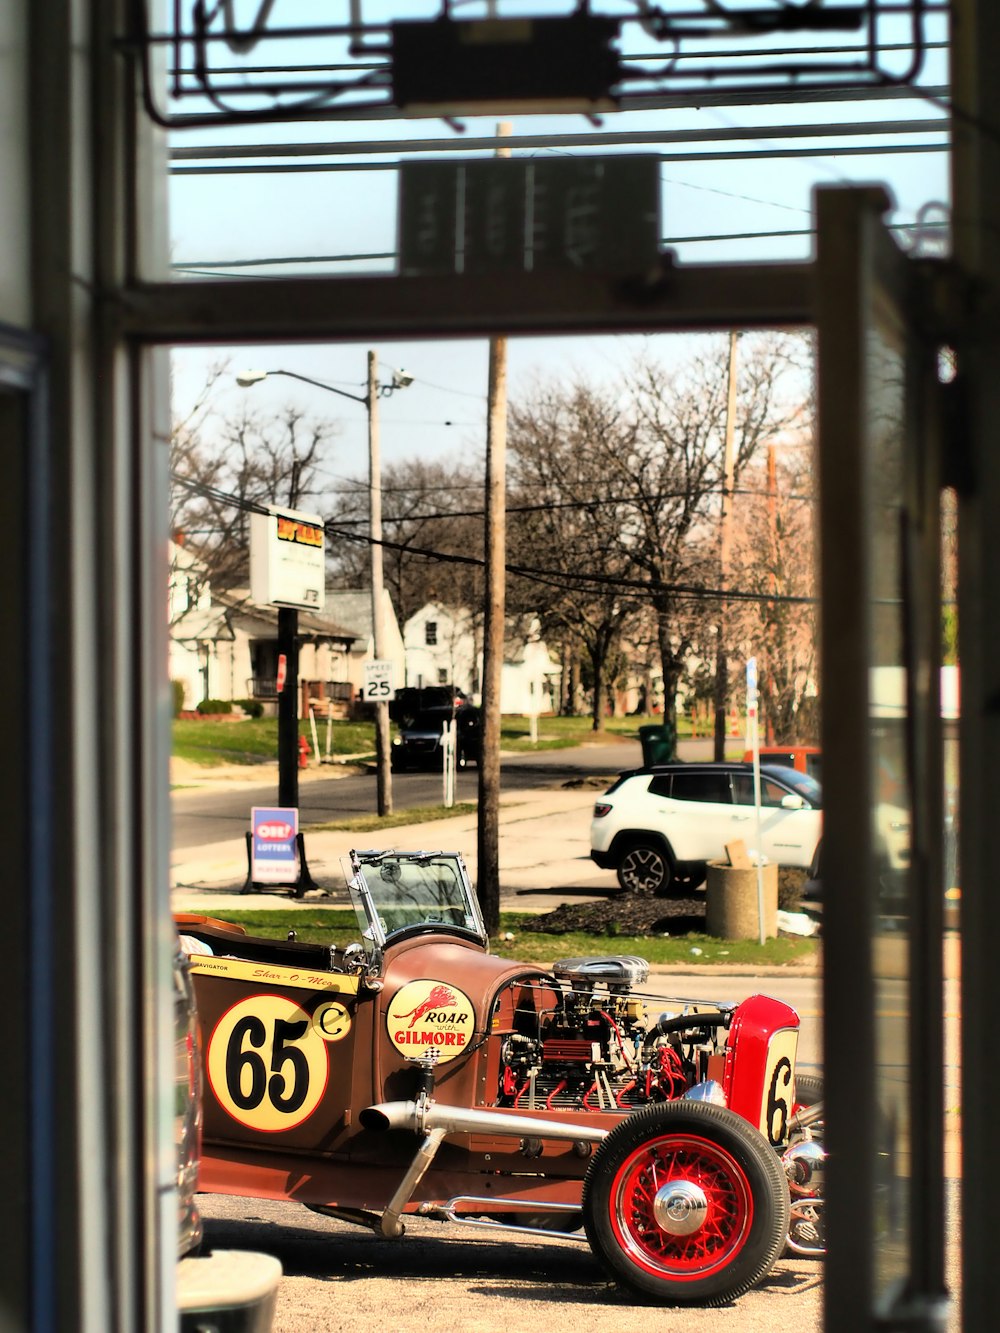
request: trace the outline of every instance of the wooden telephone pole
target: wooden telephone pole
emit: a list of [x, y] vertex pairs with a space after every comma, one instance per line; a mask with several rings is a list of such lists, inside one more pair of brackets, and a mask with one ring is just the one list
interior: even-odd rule
[[[477, 895], [488, 932], [494, 934], [499, 928], [499, 839], [501, 688], [505, 626], [506, 464], [507, 337], [501, 335], [490, 339], [485, 490], [485, 603], [483, 652], [481, 753], [478, 768]], [[510, 125], [505, 123], [497, 126], [498, 135], [510, 134]], [[498, 149], [497, 156], [509, 156], [509, 150]]]
[[728, 696], [727, 603], [725, 596], [728, 580], [731, 560], [734, 471], [734, 433], [736, 402], [736, 361], [737, 331], [731, 330], [729, 345], [727, 409], [725, 429], [722, 502], [720, 534], [720, 589], [723, 594], [719, 611], [716, 665], [715, 698], [714, 759], [718, 762], [725, 759]]

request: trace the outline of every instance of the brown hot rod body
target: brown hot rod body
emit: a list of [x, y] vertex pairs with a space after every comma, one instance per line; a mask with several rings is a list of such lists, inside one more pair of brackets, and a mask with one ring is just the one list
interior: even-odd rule
[[462, 858], [452, 853], [353, 852], [347, 874], [361, 929], [359, 942], [345, 948], [253, 938], [232, 925], [193, 915], [176, 919], [191, 952], [206, 1068], [201, 1190], [291, 1200], [394, 1236], [402, 1235], [406, 1214], [525, 1227], [547, 1234], [582, 1232], [611, 1277], [647, 1301], [713, 1304], [731, 1299], [762, 1279], [788, 1244], [800, 1252], [822, 1252], [820, 1105], [796, 1091], [797, 1014], [765, 995], [718, 1007], [648, 994], [646, 961], [632, 957], [569, 959], [545, 969], [492, 955]]

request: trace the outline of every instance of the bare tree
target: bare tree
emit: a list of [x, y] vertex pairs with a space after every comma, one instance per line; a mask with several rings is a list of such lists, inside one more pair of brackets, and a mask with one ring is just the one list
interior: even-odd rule
[[[594, 670], [595, 726], [600, 724], [609, 662], [627, 624], [651, 612], [664, 692], [664, 720], [675, 732], [678, 685], [693, 653], [705, 653], [716, 632], [719, 579], [716, 527], [721, 493], [728, 390], [728, 351], [722, 340], [711, 339], [682, 365], [667, 365], [644, 351], [615, 388], [584, 384], [539, 386], [511, 411], [512, 476], [520, 500], [540, 507], [520, 514], [512, 501], [510, 522], [523, 563], [534, 571], [533, 595], [548, 625], [561, 624], [584, 644]], [[802, 340], [767, 335], [747, 340], [740, 360], [734, 440], [734, 473], [737, 479], [763, 443], [783, 429], [801, 409], [801, 393], [788, 399], [781, 384], [786, 371], [799, 367]]]
[[758, 462], [744, 472], [742, 492], [736, 503], [740, 535], [734, 547], [734, 583], [756, 599], [739, 602], [732, 610], [733, 633], [740, 646], [742, 659], [757, 657], [762, 714], [769, 740], [780, 744], [815, 740], [818, 720], [809, 704], [816, 691], [818, 668], [817, 646], [818, 618], [816, 603], [815, 497], [813, 493], [810, 441], [807, 430], [804, 438], [786, 438], [769, 446], [767, 465]]
[[603, 489], [602, 456], [626, 447], [632, 428], [613, 395], [578, 384], [567, 389], [554, 385], [539, 387], [530, 399], [510, 408], [508, 424], [509, 475], [513, 492], [508, 510], [508, 548], [510, 565], [535, 572], [512, 580], [508, 599], [511, 609], [538, 614], [546, 637], [557, 643], [569, 642], [582, 652], [590, 668], [593, 728], [599, 730], [608, 711], [608, 684], [619, 668], [618, 648], [636, 612], [636, 604], [615, 576], [625, 567], [618, 536], [621, 521]]
[[[384, 580], [402, 624], [428, 602], [479, 608], [482, 600], [482, 504], [482, 472], [467, 465], [415, 459], [386, 466], [382, 473], [382, 516]], [[344, 586], [362, 586], [369, 578], [368, 503], [367, 482], [359, 482], [342, 487], [337, 496], [334, 523], [334, 578]]]
[[[622, 496], [630, 496], [629, 523], [622, 535], [635, 572], [647, 578], [663, 677], [664, 719], [676, 736], [676, 700], [679, 683], [692, 654], [704, 658], [716, 632], [718, 601], [692, 595], [692, 587], [719, 588], [716, 528], [723, 477], [729, 366], [728, 348], [714, 339], [681, 367], [669, 367], [646, 354], [638, 357], [626, 382], [638, 424], [633, 453], [617, 463], [616, 485]], [[763, 443], [785, 428], [801, 411], [800, 394], [789, 400], [782, 391], [785, 374], [800, 363], [802, 340], [769, 335], [744, 341], [737, 384], [735, 419], [733, 425], [733, 476], [737, 480]]]
[[246, 583], [249, 570], [249, 513], [263, 505], [272, 504], [292, 508], [327, 508], [327, 488], [320, 483], [319, 463], [324, 459], [339, 427], [330, 420], [310, 420], [298, 409], [287, 405], [278, 416], [266, 418], [247, 410], [208, 423], [209, 412], [203, 410], [174, 427], [171, 440], [171, 522], [174, 533], [205, 568], [212, 585], [222, 591]]

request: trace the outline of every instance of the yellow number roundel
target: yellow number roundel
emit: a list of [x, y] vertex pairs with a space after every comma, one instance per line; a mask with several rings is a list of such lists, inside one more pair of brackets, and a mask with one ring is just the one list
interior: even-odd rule
[[290, 1130], [305, 1121], [316, 1109], [322, 1099], [329, 1077], [329, 1044], [313, 1024], [310, 1015], [298, 1004], [286, 996], [258, 994], [233, 1005], [221, 1018], [209, 1038], [206, 1063], [209, 1084], [219, 1105], [238, 1122], [260, 1132], [275, 1133]]

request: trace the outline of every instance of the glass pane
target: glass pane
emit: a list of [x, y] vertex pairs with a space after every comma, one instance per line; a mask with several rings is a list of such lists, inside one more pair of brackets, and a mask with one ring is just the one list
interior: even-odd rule
[[907, 1275], [910, 1240], [910, 1154], [908, 1031], [909, 1008], [908, 983], [910, 787], [907, 769], [904, 611], [902, 554], [904, 490], [905, 348], [887, 311], [870, 326], [867, 345], [869, 508], [868, 521], [871, 578], [870, 623], [870, 746], [873, 860], [870, 867], [874, 933], [876, 1126], [875, 1229], [878, 1240], [875, 1257], [876, 1289], [884, 1293]]

